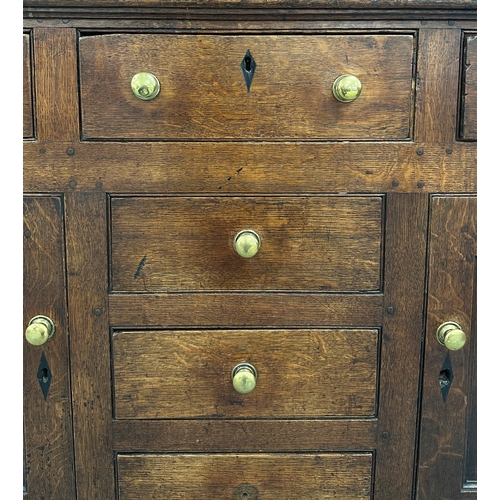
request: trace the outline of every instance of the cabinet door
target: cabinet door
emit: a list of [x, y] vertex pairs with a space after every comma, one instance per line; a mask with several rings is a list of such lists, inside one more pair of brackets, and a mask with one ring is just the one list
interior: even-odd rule
[[[458, 500], [463, 498], [472, 499], [477, 497], [476, 378], [476, 196], [438, 196], [431, 197], [431, 221], [430, 225], [427, 324], [425, 348], [418, 482], [418, 499]], [[449, 348], [438, 343], [437, 332], [439, 326], [447, 322], [453, 322], [460, 326], [465, 335], [465, 344], [460, 348], [462, 341], [457, 327], [449, 330], [449, 334], [458, 338], [458, 344], [449, 343], [453, 338], [449, 337], [447, 343]]]
[[[53, 335], [43, 344], [34, 345], [25, 338], [23, 350], [24, 362], [24, 396], [23, 400], [24, 452], [24, 493], [28, 499], [66, 500], [76, 498], [74, 486], [73, 447], [71, 411], [71, 397], [68, 364], [68, 339], [64, 263], [64, 249], [62, 207], [62, 198], [58, 196], [34, 196], [24, 197], [24, 256], [24, 331], [34, 317], [41, 315], [51, 319], [55, 327]], [[36, 329], [32, 327], [26, 336], [37, 344], [42, 341], [38, 336], [46, 327], [41, 323]]]

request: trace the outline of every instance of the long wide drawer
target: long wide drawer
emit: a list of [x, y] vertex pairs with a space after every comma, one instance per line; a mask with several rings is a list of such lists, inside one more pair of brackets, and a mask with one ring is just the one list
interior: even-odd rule
[[[381, 277], [383, 196], [301, 196], [201, 197], [154, 196], [150, 197], [111, 197], [111, 291], [137, 292], [214, 291], [376, 291], [380, 289]], [[243, 258], [233, 249], [235, 236], [241, 231], [249, 229], [256, 232], [261, 240], [261, 249], [251, 258]]]
[[[364, 34], [293, 36], [287, 35], [177, 35], [124, 33], [84, 36], [79, 40], [82, 125], [84, 139], [176, 140], [195, 139], [244, 139], [403, 140], [410, 138], [413, 104], [414, 34]], [[360, 96], [352, 102], [341, 102], [334, 97], [332, 87], [337, 78], [343, 75], [352, 75], [360, 80], [362, 87]], [[151, 73], [159, 81], [146, 98], [157, 94], [153, 99], [145, 101], [135, 96], [131, 87], [133, 76], [143, 72]]]
[[[291, 329], [287, 330], [274, 330], [118, 331], [114, 333], [112, 345], [113, 353], [114, 411], [116, 419], [202, 418], [247, 418], [254, 417], [275, 418], [298, 417], [372, 417], [376, 415], [379, 331], [375, 329]], [[233, 369], [242, 363], [249, 363], [256, 371], [256, 386], [250, 393], [242, 394], [233, 388], [232, 377]]]
[[120, 500], [170, 499], [189, 500], [274, 500], [281, 497], [290, 500], [328, 500], [335, 498], [346, 500], [368, 500], [371, 496], [372, 470], [373, 457], [371, 453], [320, 453], [316, 454], [217, 454], [210, 455], [198, 454], [140, 454], [136, 455], [118, 454], [117, 460]]

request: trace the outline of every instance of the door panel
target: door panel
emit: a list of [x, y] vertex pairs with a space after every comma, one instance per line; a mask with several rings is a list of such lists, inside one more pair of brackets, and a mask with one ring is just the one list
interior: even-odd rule
[[[422, 401], [422, 412], [418, 474], [418, 499], [457, 500], [463, 498], [476, 498], [477, 469], [476, 410], [476, 328], [475, 324], [476, 302], [476, 196], [432, 196], [431, 209], [427, 324]], [[440, 344], [436, 337], [437, 329], [442, 323], [452, 321], [460, 325], [467, 337], [465, 345], [459, 350], [450, 350]]]
[[70, 380], [68, 365], [68, 334], [64, 266], [64, 240], [62, 216], [63, 199], [59, 196], [25, 196], [24, 201], [24, 318], [24, 330], [34, 316], [43, 315], [50, 318], [55, 326], [54, 334], [43, 345], [33, 345], [24, 339], [23, 351], [24, 359], [24, 399], [25, 491], [28, 499], [67, 500], [75, 497], [73, 461], [73, 440]]

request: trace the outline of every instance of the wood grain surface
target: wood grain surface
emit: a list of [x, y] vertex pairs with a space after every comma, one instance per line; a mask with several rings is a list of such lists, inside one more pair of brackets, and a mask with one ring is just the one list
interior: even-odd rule
[[[23, 420], [25, 459], [25, 492], [28, 500], [38, 500], [42, 498], [57, 500], [67, 500], [75, 497], [75, 482], [71, 387], [70, 383], [68, 325], [66, 296], [63, 215], [63, 200], [61, 196], [31, 196], [24, 196], [23, 259], [23, 289], [24, 307], [23, 324], [25, 330], [31, 318], [38, 315], [48, 316], [55, 323], [55, 334], [42, 346], [31, 345], [23, 338]], [[46, 398], [42, 391], [41, 384], [47, 389]], [[45, 373], [40, 371], [41, 367], [47, 369]], [[42, 364], [42, 355], [46, 361]]]
[[[375, 3], [371, 0], [357, 0], [355, 8], [373, 8], [377, 9], [398, 8], [427, 8], [434, 9], [439, 8], [476, 9], [477, 5], [476, 0], [380, 0]], [[339, 8], [353, 8], [352, 0], [246, 0], [245, 7], [307, 7], [313, 8], [326, 7], [334, 9]], [[196, 7], [201, 5], [195, 0], [99, 0], [99, 4], [104, 7]], [[30, 7], [44, 6], [53, 7], [74, 6], [75, 0], [25, 0], [24, 5]], [[240, 6], [242, 0], [210, 0], [203, 2], [204, 6], [215, 7], [233, 7]], [[95, 0], [79, 0], [78, 5], [84, 7], [95, 7]]]
[[[216, 498], [238, 499], [243, 498], [269, 500], [282, 497], [292, 500], [324, 500], [331, 499], [333, 495], [344, 500], [368, 500], [371, 496], [371, 477], [373, 457], [371, 453], [320, 453], [308, 454], [197, 455], [193, 454], [147, 455], [118, 455], [118, 479], [120, 500], [136, 500], [140, 498], [166, 499], [171, 498], [186, 500], [192, 499], [209, 500]], [[237, 488], [243, 485], [250, 485], [257, 490], [256, 496], [241, 496]]]
[[32, 62], [31, 53], [31, 42], [30, 35], [24, 32], [23, 37], [23, 138], [32, 138], [34, 135], [34, 118], [32, 80], [32, 70], [31, 66]]
[[[327, 416], [375, 416], [376, 407], [378, 330], [330, 330], [252, 330], [202, 331], [128, 331], [116, 332], [113, 337], [113, 371], [115, 406], [115, 417], [119, 419], [143, 418], [252, 417], [265, 417], [269, 418]], [[231, 380], [232, 369], [240, 362], [250, 362], [258, 371], [257, 386], [251, 393], [244, 395], [234, 390]]]
[[[406, 139], [410, 137], [410, 118], [412, 113], [413, 62], [414, 34], [388, 35], [230, 36], [210, 35], [105, 34], [80, 37], [79, 44], [83, 139], [158, 139], [343, 139]], [[346, 73], [356, 75], [364, 85], [361, 94], [353, 103], [341, 103], [332, 96], [332, 85], [336, 78]], [[141, 101], [131, 92], [130, 83], [135, 73], [151, 72], [160, 80], [161, 89], [159, 95], [151, 101]], [[257, 64], [249, 92], [246, 86], [241, 63], [249, 49]]]
[[477, 140], [477, 48], [477, 33], [467, 33], [465, 38], [464, 45], [463, 61], [462, 102], [461, 133], [461, 138], [467, 140]]
[[77, 497], [92, 500], [113, 499], [115, 489], [113, 455], [111, 441], [111, 425], [112, 411], [110, 369], [110, 350], [107, 303], [106, 195], [101, 193], [73, 193], [66, 195], [65, 223], [67, 254], [68, 293], [70, 332], [70, 358], [72, 378], [75, 454], [74, 458], [77, 478]]
[[113, 448], [119, 452], [176, 452], [235, 453], [250, 452], [310, 452], [339, 450], [358, 451], [362, 449], [371, 450], [376, 449], [378, 426], [378, 420], [373, 418], [335, 419], [320, 418], [302, 419], [212, 419], [153, 419], [113, 420]]
[[[53, 143], [26, 143], [24, 145], [24, 184], [26, 190], [72, 191], [103, 191], [111, 193], [208, 193], [215, 194], [238, 193], [361, 193], [410, 192], [474, 192], [477, 188], [477, 153], [475, 143], [463, 142], [437, 143], [383, 142], [368, 143], [242, 142], [148, 143], [118, 142], [103, 143], [75, 142]], [[68, 147], [75, 152], [68, 156]]]
[[[116, 291], [212, 291], [216, 290], [239, 291], [277, 291], [281, 290], [324, 291], [376, 291], [380, 288], [383, 197], [374, 196], [366, 197], [276, 197], [121, 197], [111, 197], [111, 290]], [[238, 231], [250, 229], [258, 233], [262, 242], [260, 251], [250, 259], [241, 258], [233, 248], [233, 241]]]
[[50, 141], [79, 140], [80, 134], [77, 65], [77, 34], [75, 29], [40, 28], [33, 31], [33, 54], [36, 68], [35, 73], [35, 90], [37, 137], [39, 141]]
[[[423, 386], [422, 391], [422, 421], [420, 439], [418, 474], [418, 500], [429, 500], [437, 497], [448, 500], [473, 499], [477, 497], [477, 473], [474, 463], [477, 459], [477, 436], [475, 431], [469, 432], [477, 411], [476, 394], [477, 376], [475, 372], [476, 327], [473, 323], [476, 309], [475, 289], [476, 285], [477, 225], [476, 196], [435, 196], [431, 197], [431, 217], [429, 263], [429, 287]], [[467, 335], [467, 341], [463, 348], [457, 351], [449, 351], [437, 342], [436, 331], [439, 325], [446, 321], [456, 321]], [[443, 397], [442, 389], [443, 375], [449, 384], [447, 396]]]

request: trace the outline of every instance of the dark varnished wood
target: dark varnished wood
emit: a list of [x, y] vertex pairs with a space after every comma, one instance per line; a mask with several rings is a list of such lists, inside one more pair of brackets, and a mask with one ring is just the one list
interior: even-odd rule
[[24, 32], [23, 37], [23, 138], [31, 138], [34, 136], [33, 103], [32, 89], [31, 44], [30, 34]]
[[[237, 291], [376, 291], [380, 290], [382, 221], [383, 198], [374, 196], [286, 197], [115, 197], [111, 199], [110, 229], [111, 233], [111, 290], [116, 291]], [[262, 242], [259, 252], [249, 260], [241, 257], [233, 250], [233, 239], [238, 232], [250, 228], [258, 233]]]
[[370, 499], [371, 493], [372, 453], [320, 453], [316, 454], [256, 454], [249, 455], [239, 454], [217, 454], [213, 455], [197, 454], [141, 455], [117, 455], [120, 500], [130, 500], [140, 498], [166, 498], [171, 497], [183, 499], [243, 498], [239, 495], [233, 497], [235, 488], [248, 483], [258, 490], [258, 498], [269, 499], [283, 496], [291, 500], [317, 499], [324, 500], [332, 498], [332, 492], [346, 500]]
[[460, 29], [451, 30], [447, 29], [427, 29], [423, 28], [419, 30], [418, 41], [418, 49], [416, 99], [415, 136], [415, 141], [435, 141], [445, 143], [453, 142], [457, 136], [458, 94], [460, 75], [460, 51], [456, 49], [459, 47], [462, 34]]
[[[54, 335], [43, 346], [33, 346], [23, 339], [23, 418], [25, 454], [26, 496], [27, 500], [38, 500], [42, 498], [57, 500], [67, 500], [75, 497], [75, 481], [73, 461], [73, 433], [70, 382], [67, 310], [65, 288], [63, 214], [63, 201], [61, 196], [42, 196], [30, 195], [24, 197], [24, 207], [23, 246], [24, 304], [23, 327], [27, 327], [31, 318], [37, 315], [45, 315], [52, 319], [56, 328]], [[38, 377], [42, 354], [46, 357], [51, 377], [47, 398], [43, 396]]]
[[[178, 418], [198, 418], [203, 417], [226, 418], [257, 417], [262, 418], [348, 416], [355, 417], [375, 415], [378, 362], [378, 330], [300, 330], [136, 331], [120, 331], [113, 335], [114, 414], [117, 419]], [[250, 362], [258, 371], [257, 385], [250, 394], [240, 394], [232, 387], [231, 370], [240, 362]]]
[[[82, 134], [85, 139], [122, 139], [137, 140], [160, 139], [277, 139], [405, 139], [409, 137], [412, 96], [412, 73], [414, 37], [410, 34], [393, 35], [295, 36], [220, 36], [133, 34], [106, 34], [79, 38], [81, 96], [82, 100]], [[158, 96], [147, 102], [136, 99], [130, 88], [130, 80], [139, 71], [151, 72], [160, 80], [161, 89]], [[355, 74], [363, 84], [362, 94], [352, 103], [341, 103], [332, 96], [332, 84], [339, 75]], [[252, 53], [256, 66], [251, 87], [248, 92], [240, 65], [248, 49]]]
[[373, 450], [376, 446], [378, 423], [376, 419], [285, 419], [223, 419], [139, 420], [113, 420], [113, 448], [118, 451], [147, 452], [158, 452], [181, 451], [210, 453], [229, 452], [237, 453], [246, 452], [294, 452], [344, 450], [358, 451], [362, 449]]
[[76, 470], [78, 497], [90, 500], [114, 499], [114, 478], [111, 442], [111, 388], [109, 363], [110, 353], [106, 295], [107, 290], [106, 219], [106, 196], [101, 193], [75, 193], [66, 195], [65, 227], [66, 231], [68, 287], [72, 380]]
[[464, 48], [462, 67], [462, 109], [460, 137], [466, 140], [477, 140], [477, 33], [465, 33]]
[[116, 327], [131, 326], [159, 327], [163, 326], [184, 327], [205, 327], [227, 325], [242, 327], [328, 326], [335, 325], [372, 327], [381, 325], [383, 295], [379, 294], [271, 293], [199, 293], [194, 295], [189, 293], [147, 294], [126, 294], [121, 293], [109, 295], [110, 324]]
[[[249, 0], [244, 3], [246, 7], [299, 7], [307, 7], [311, 8], [326, 7], [334, 9], [340, 8], [377, 9], [405, 8], [432, 9], [446, 8], [457, 9], [476, 9], [476, 0], [380, 0], [375, 3], [371, 0], [358, 0], [354, 6], [351, 0], [265, 0]], [[195, 0], [99, 0], [99, 4], [104, 7], [199, 7], [200, 3]], [[42, 6], [55, 7], [74, 6], [75, 0], [24, 0], [24, 7], [33, 7]], [[241, 0], [210, 0], [203, 2], [203, 7], [241, 7]], [[77, 5], [91, 8], [95, 6], [95, 0], [79, 0]]]
[[424, 194], [406, 194], [394, 193], [387, 196], [386, 217], [386, 256], [384, 293], [384, 319], [382, 329], [382, 337], [379, 410], [379, 437], [377, 451], [377, 465], [375, 483], [375, 498], [379, 500], [412, 499], [412, 476], [414, 468], [414, 449], [416, 434], [419, 366], [422, 338], [422, 313], [424, 302], [425, 268], [428, 214], [428, 197]]
[[[474, 432], [468, 433], [468, 425], [475, 421], [469, 417], [477, 411], [477, 407], [467, 408], [475, 403], [475, 385], [474, 362], [470, 357], [475, 356], [476, 342], [476, 327], [471, 323], [475, 315], [475, 294], [476, 238], [476, 196], [433, 196], [431, 203], [431, 220], [429, 260], [429, 283], [424, 374], [422, 394], [422, 412], [418, 472], [418, 500], [438, 499], [455, 500], [462, 498], [476, 498], [477, 490], [471, 485], [477, 477], [477, 472], [468, 469], [466, 461], [468, 446], [473, 462], [477, 438]], [[437, 343], [436, 336], [437, 326], [446, 321], [454, 321], [461, 325], [467, 336], [467, 342], [460, 351], [451, 352]], [[442, 397], [439, 378], [449, 352], [453, 378], [446, 400]]]
[[33, 31], [33, 42], [34, 62], [36, 67], [35, 82], [37, 137], [41, 141], [73, 141], [79, 139], [78, 97], [76, 37], [76, 29], [39, 28]]
[[[470, 125], [472, 116], [462, 109], [464, 45], [475, 31], [476, 3], [472, 0], [26, 0], [24, 28], [32, 30], [36, 123], [43, 121], [38, 141], [24, 141], [24, 191], [64, 199], [77, 489], [82, 500], [170, 498], [168, 487], [176, 488], [180, 498], [233, 498], [234, 463], [250, 463], [251, 476], [259, 478], [259, 498], [370, 498], [370, 500], [414, 500], [417, 491], [425, 500], [449, 500], [445, 489], [463, 464], [463, 484], [470, 492], [476, 479], [477, 451], [475, 447], [475, 332], [466, 348], [470, 354], [459, 363], [447, 418], [467, 420], [457, 437], [437, 427], [438, 411], [426, 364], [435, 362], [427, 351], [423, 375], [424, 349], [430, 346], [431, 324], [437, 318], [432, 286], [454, 272], [453, 291], [469, 286], [470, 262], [462, 267], [454, 263], [467, 249], [452, 239], [451, 249], [441, 254], [444, 242], [435, 238], [438, 226], [465, 228], [461, 202], [447, 206], [445, 193], [469, 193], [471, 199], [476, 189], [476, 139], [460, 136], [462, 117]], [[338, 121], [333, 136], [325, 118], [329, 104], [313, 102], [307, 92], [310, 79], [301, 78], [300, 68], [307, 68], [307, 77], [323, 71], [318, 50], [295, 50], [291, 45], [279, 51], [263, 40], [412, 40], [407, 106], [403, 108], [399, 94], [391, 111], [391, 103], [378, 99], [380, 116], [350, 112], [364, 101], [336, 106], [344, 115], [333, 115], [359, 134], [349, 137]], [[332, 268], [321, 245], [305, 245], [304, 259], [297, 259], [292, 251], [279, 256], [274, 245], [274, 265], [282, 260], [315, 272], [297, 274], [290, 268], [278, 288], [266, 273], [239, 288], [234, 266], [224, 266], [220, 254], [226, 251], [239, 262], [226, 235], [225, 247], [212, 252], [219, 269], [207, 279], [196, 247], [178, 243], [162, 222], [173, 221], [184, 241], [202, 242], [208, 227], [232, 228], [233, 206], [238, 199], [239, 213], [251, 214], [253, 200], [276, 208], [277, 201], [293, 202], [292, 214], [272, 208], [272, 233], [300, 234], [300, 243], [315, 241], [328, 225], [345, 236]], [[128, 44], [105, 46], [109, 59], [125, 67], [132, 53], [137, 63], [156, 58], [165, 70], [162, 80], [168, 82], [169, 60], [176, 59], [177, 68], [189, 67], [175, 78], [190, 99], [176, 92], [177, 123], [181, 123], [181, 109], [188, 102], [194, 110], [185, 115], [206, 118], [205, 122], [186, 119], [180, 133], [161, 127], [169, 121], [168, 106], [148, 116], [156, 124], [146, 135], [141, 105], [126, 87], [113, 89], [97, 106], [92, 100], [109, 64], [92, 55], [101, 75], [87, 73], [85, 77], [97, 80], [92, 92], [79, 93], [78, 43], [91, 39], [203, 40], [201, 60], [195, 50], [179, 49], [179, 56], [155, 49], [138, 56]], [[254, 393], [229, 400], [232, 389], [228, 370], [242, 353], [266, 362]], [[239, 64], [247, 47], [259, 65], [249, 94]], [[364, 206], [339, 206], [339, 213], [322, 208], [329, 200], [380, 200], [377, 215]], [[457, 292], [438, 304], [473, 324], [474, 307], [461, 308]], [[434, 467], [432, 453], [447, 451], [444, 444], [467, 442], [443, 469]], [[259, 40], [258, 52], [248, 45], [238, 58], [235, 75], [225, 67], [237, 40]], [[142, 245], [162, 256], [159, 267], [139, 286], [152, 262], [140, 263]], [[356, 69], [350, 51], [326, 51], [327, 60]], [[390, 71], [378, 72], [366, 65], [382, 96]], [[243, 89], [242, 101], [260, 98], [260, 107], [239, 109], [235, 94]], [[259, 69], [266, 69], [261, 55], [273, 52], [273, 68], [259, 81]], [[165, 259], [175, 245], [182, 267], [169, 275], [173, 258]], [[99, 128], [91, 141], [79, 122], [88, 120]], [[419, 438], [419, 383], [424, 386], [422, 409], [425, 417]], [[254, 413], [250, 403], [266, 388], [266, 402]], [[293, 80], [277, 73], [282, 60], [295, 71]], [[426, 303], [426, 251], [429, 248], [430, 304]], [[41, 454], [29, 458], [38, 472], [45, 467]], [[116, 211], [116, 200], [134, 200], [126, 211]], [[270, 386], [271, 375], [286, 370], [290, 375]], [[386, 62], [395, 56], [397, 68], [402, 68], [400, 51], [384, 56]], [[132, 108], [133, 119], [123, 120], [123, 102]], [[200, 411], [218, 399], [223, 402], [211, 413]], [[202, 61], [207, 74], [190, 79]], [[286, 470], [291, 480], [283, 484], [275, 473]], [[330, 382], [324, 399], [319, 391], [322, 379]], [[284, 95], [293, 106], [284, 110], [278, 96]], [[224, 87], [213, 77], [224, 68]], [[138, 394], [144, 407], [127, 402]], [[431, 194], [431, 232], [429, 234], [428, 197]], [[134, 209], [144, 204], [150, 210], [142, 215]], [[77, 497], [69, 486], [63, 500]], [[371, 94], [365, 85], [362, 96], [366, 103]], [[232, 101], [230, 115], [219, 111]], [[239, 118], [256, 113], [253, 123]], [[213, 225], [213, 211], [224, 216]], [[78, 103], [90, 104], [91, 116]], [[286, 392], [288, 381], [297, 398]], [[403, 128], [401, 118], [407, 109], [407, 122]], [[288, 397], [286, 410], [278, 405]]]
[[[113, 193], [217, 193], [328, 193], [351, 192], [474, 192], [477, 187], [477, 153], [475, 143], [340, 143], [212, 142], [178, 143], [65, 143], [24, 143], [24, 189], [41, 189], [51, 191], [84, 191], [101, 190]], [[71, 147], [76, 153], [69, 157], [67, 151]]]

